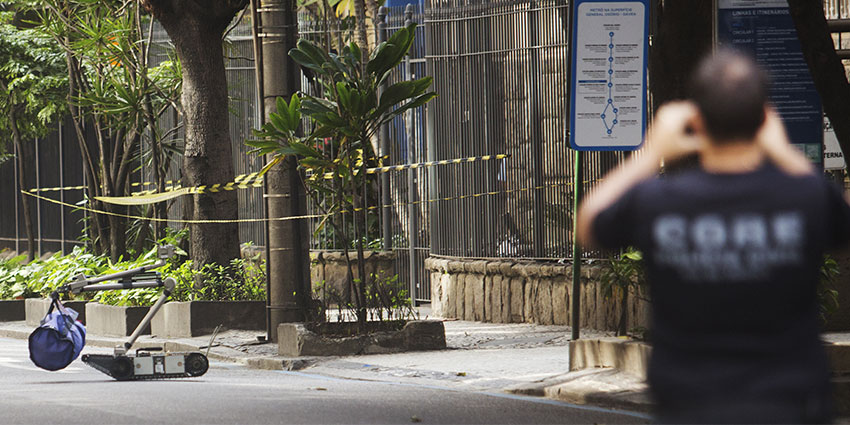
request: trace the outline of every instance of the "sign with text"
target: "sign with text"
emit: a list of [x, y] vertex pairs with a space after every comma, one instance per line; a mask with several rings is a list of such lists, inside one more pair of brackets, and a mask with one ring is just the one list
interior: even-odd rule
[[767, 70], [771, 79], [770, 100], [781, 116], [792, 142], [816, 164], [822, 161], [823, 125], [821, 101], [809, 72], [786, 0], [719, 0], [717, 14], [717, 40], [720, 45], [726, 45], [752, 53], [759, 64]]
[[846, 169], [846, 163], [837, 138], [831, 123], [827, 117], [824, 117], [824, 167], [825, 170], [835, 170]]
[[571, 54], [570, 109], [570, 144], [573, 149], [585, 151], [616, 150], [635, 150], [642, 144], [645, 130], [646, 80], [648, 41], [649, 0], [624, 1], [576, 0], [573, 7], [573, 24], [570, 50]]

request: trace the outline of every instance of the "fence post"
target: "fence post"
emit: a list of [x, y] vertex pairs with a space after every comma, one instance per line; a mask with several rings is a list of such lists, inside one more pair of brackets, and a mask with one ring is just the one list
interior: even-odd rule
[[572, 235], [573, 249], [571, 311], [571, 340], [578, 340], [580, 336], [581, 278], [581, 247], [577, 237], [578, 211], [581, 199], [583, 186], [583, 181], [582, 177], [583, 171], [583, 156], [581, 151], [574, 151], [575, 157], [573, 185], [573, 226]]
[[[409, 243], [408, 253], [409, 257], [409, 269], [411, 305], [416, 306], [417, 290], [418, 270], [415, 251], [418, 244], [417, 228], [416, 191], [416, 182], [415, 175], [416, 169], [412, 168], [408, 168], [408, 221]], [[408, 163], [412, 164], [416, 162], [415, 152], [414, 129], [414, 119], [415, 117], [413, 109], [406, 112], [406, 130], [408, 153]], [[405, 80], [411, 81], [414, 77], [411, 67], [411, 60], [409, 51], [405, 57]], [[413, 11], [413, 5], [409, 4], [405, 7], [404, 16], [404, 25], [406, 27], [412, 23]]]
[[[390, 173], [381, 173], [381, 182], [382, 206], [381, 210], [382, 217], [382, 224], [383, 244], [384, 250], [392, 250], [392, 211], [391, 206], [392, 202], [390, 182]], [[390, 148], [389, 141], [389, 123], [385, 123], [381, 127], [379, 134], [379, 144], [380, 150], [379, 155], [383, 166], [389, 163]], [[386, 41], [388, 37], [387, 30], [387, 7], [381, 6], [378, 12], [378, 24], [377, 35], [379, 44]], [[386, 81], [381, 84], [379, 97], [387, 87], [388, 83]]]
[[[59, 160], [59, 185], [61, 188], [65, 188], [64, 171], [64, 145], [63, 128], [61, 120], [58, 123]], [[60, 250], [63, 256], [67, 253], [65, 247], [66, 246], [65, 221], [65, 210], [60, 208]], [[59, 190], [60, 202], [65, 203], [64, 189]]]
[[[38, 234], [38, 240], [37, 244], [38, 248], [36, 252], [35, 258], [41, 257], [43, 240], [42, 237], [42, 228], [41, 203], [41, 199], [36, 199], [36, 211]], [[36, 188], [41, 189], [40, 180], [40, 169], [39, 165], [41, 161], [39, 147], [41, 138], [35, 138], [35, 155], [36, 177]], [[34, 247], [30, 247], [30, 250], [34, 250]]]
[[15, 249], [16, 255], [21, 255], [20, 246], [20, 226], [19, 207], [20, 209], [18, 198], [23, 202], [26, 202], [25, 196], [19, 192], [23, 189], [19, 185], [18, 172], [19, 174], [17, 156], [23, 154], [17, 150], [17, 144], [13, 144], [15, 159], [13, 162], [14, 166], [14, 184], [16, 189], [14, 193], [15, 215]]
[[545, 250], [546, 245], [545, 220], [545, 195], [543, 171], [544, 167], [541, 124], [541, 111], [539, 90], [540, 80], [539, 73], [540, 69], [539, 36], [538, 11], [536, 2], [532, 2], [529, 13], [530, 55], [530, 61], [531, 70], [529, 74], [531, 79], [530, 88], [530, 115], [529, 120], [531, 133], [532, 161], [533, 166], [531, 168], [534, 187], [532, 192], [533, 206], [533, 249], [535, 257], [547, 257]]

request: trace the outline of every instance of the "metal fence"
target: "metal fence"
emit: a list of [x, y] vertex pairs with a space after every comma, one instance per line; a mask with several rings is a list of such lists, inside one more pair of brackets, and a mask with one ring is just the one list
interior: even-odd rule
[[[30, 248], [27, 242], [22, 202], [18, 192], [22, 189], [17, 181], [18, 166], [16, 157], [0, 164], [0, 199], [5, 207], [0, 217], [0, 248], [8, 248], [20, 252], [32, 250], [39, 253], [71, 250], [72, 246], [84, 244], [79, 239], [83, 232], [83, 211], [73, 211], [47, 201], [30, 199], [30, 211], [33, 223], [35, 246]], [[23, 189], [40, 188], [61, 188], [85, 185], [83, 167], [79, 146], [72, 125], [67, 123], [57, 123], [56, 131], [46, 137], [23, 143], [23, 148], [28, 150], [25, 157], [29, 160], [25, 171], [27, 182], [30, 187]], [[82, 200], [82, 191], [77, 189], [69, 190], [62, 189], [49, 192], [50, 198], [71, 204], [75, 204]], [[12, 153], [16, 156], [21, 154], [16, 150]]]
[[[435, 89], [440, 95], [428, 111], [430, 160], [497, 154], [510, 154], [505, 160], [472, 163], [434, 169], [431, 198], [447, 200], [434, 203], [431, 208], [431, 248], [434, 255], [479, 258], [513, 257], [551, 259], [571, 257], [571, 214], [573, 153], [568, 147], [568, 94], [566, 86], [568, 67], [568, 4], [559, 0], [527, 1], [498, 0], [470, 5], [460, 0], [427, 0], [426, 5], [427, 54], [429, 74], [435, 77]], [[587, 156], [583, 179], [587, 188], [621, 159], [620, 153], [592, 153]]]

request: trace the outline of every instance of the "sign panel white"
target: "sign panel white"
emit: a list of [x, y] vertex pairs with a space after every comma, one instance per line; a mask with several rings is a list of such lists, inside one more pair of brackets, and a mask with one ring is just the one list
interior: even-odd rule
[[645, 128], [646, 76], [648, 13], [648, 4], [644, 1], [577, 1], [574, 7], [574, 27], [572, 47], [571, 116], [570, 142], [572, 147], [579, 150], [634, 150], [642, 144]]
[[824, 157], [823, 159], [824, 169], [829, 170], [838, 170], [846, 168], [846, 163], [833, 128], [827, 117], [824, 117]]

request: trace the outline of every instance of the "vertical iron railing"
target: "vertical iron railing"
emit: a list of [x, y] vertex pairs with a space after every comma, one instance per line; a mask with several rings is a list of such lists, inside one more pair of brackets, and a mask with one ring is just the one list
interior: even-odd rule
[[[568, 118], [567, 65], [568, 8], [566, 3], [555, 0], [530, 1], [500, 0], [471, 5], [459, 0], [429, 0], [425, 6], [429, 49], [427, 56], [429, 72], [435, 79], [435, 89], [440, 95], [430, 107], [434, 124], [433, 144], [435, 160], [491, 154], [509, 154], [506, 160], [437, 167], [430, 199], [445, 199], [431, 207], [432, 253], [439, 256], [474, 258], [523, 258], [556, 259], [571, 257], [572, 175], [573, 152], [569, 149], [566, 135]], [[593, 153], [586, 155], [582, 184], [588, 188], [622, 158], [619, 153]]]

